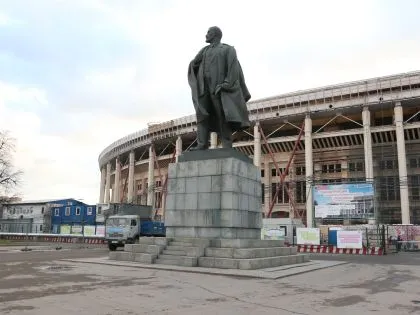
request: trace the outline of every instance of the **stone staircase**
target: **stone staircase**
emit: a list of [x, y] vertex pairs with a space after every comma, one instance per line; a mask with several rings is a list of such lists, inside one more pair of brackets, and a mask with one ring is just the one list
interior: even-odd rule
[[225, 269], [239, 269], [250, 270], [277, 267], [278, 266], [303, 263], [309, 261], [309, 256], [304, 254], [297, 254], [297, 247], [285, 247], [283, 241], [271, 240], [237, 239], [219, 239], [215, 240], [196, 238], [162, 238], [147, 237], [139, 239], [139, 244], [129, 244], [125, 245], [124, 251], [109, 252], [109, 258], [113, 260], [133, 261], [148, 264], [177, 265], [175, 266], [218, 268]]
[[198, 265], [202, 267], [228, 269], [239, 269], [250, 270], [275, 267], [285, 265], [303, 263], [309, 260], [307, 255], [303, 255], [297, 254], [297, 249], [292, 247], [268, 247], [264, 248], [206, 248], [204, 257], [200, 257]]
[[198, 258], [204, 255], [206, 249], [210, 244], [210, 240], [196, 239], [180, 238], [169, 241], [166, 247], [160, 255], [156, 261], [157, 264], [172, 265], [185, 266], [190, 267], [194, 267], [198, 266]]
[[141, 263], [150, 264], [154, 264], [157, 258], [162, 252], [166, 246], [168, 242], [168, 240], [164, 238], [144, 238], [140, 238], [140, 239], [138, 244], [126, 244], [124, 247], [124, 251], [113, 251], [109, 252], [109, 259], [113, 260], [126, 261], [133, 261]]
[[233, 239], [212, 240], [212, 246], [205, 249], [205, 255], [199, 258], [197, 266], [210, 268], [233, 269], [239, 269], [250, 270], [277, 267], [279, 266], [302, 263], [309, 261], [309, 255], [297, 254], [297, 247], [284, 247], [284, 241], [274, 240]]

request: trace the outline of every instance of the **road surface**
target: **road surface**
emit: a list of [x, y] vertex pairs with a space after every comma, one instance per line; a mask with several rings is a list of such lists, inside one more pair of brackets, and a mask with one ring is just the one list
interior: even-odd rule
[[217, 314], [341, 314], [399, 314], [420, 314], [420, 254], [402, 254], [391, 257], [341, 256], [325, 256], [315, 255], [316, 259], [349, 260], [348, 264], [343, 265], [277, 280], [253, 279], [140, 269], [129, 267], [121, 267], [64, 262], [59, 260], [69, 258], [98, 257], [106, 255], [106, 249], [80, 249], [21, 252], [15, 249], [10, 251], [0, 249], [0, 314], [9, 315], [97, 315], [172, 314], [194, 315]]

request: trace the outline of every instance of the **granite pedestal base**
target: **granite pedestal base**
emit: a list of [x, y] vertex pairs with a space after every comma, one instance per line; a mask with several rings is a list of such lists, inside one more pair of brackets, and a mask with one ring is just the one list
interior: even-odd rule
[[188, 267], [200, 267], [224, 269], [236, 269], [251, 270], [269, 268], [287, 265], [303, 263], [309, 261], [309, 256], [305, 254], [297, 254], [297, 247], [290, 247], [284, 246], [284, 241], [270, 240], [242, 239], [227, 239], [179, 238], [140, 238], [139, 244], [133, 244], [125, 245], [124, 252], [110, 252], [109, 256], [110, 260], [133, 261], [145, 264], [155, 264], [172, 265]]
[[166, 237], [187, 238], [260, 239], [262, 223], [261, 188], [260, 169], [253, 165], [248, 157], [233, 149], [214, 149], [197, 152], [187, 152], [181, 155], [179, 162], [169, 165], [168, 176], [168, 188], [166, 200], [165, 219]]

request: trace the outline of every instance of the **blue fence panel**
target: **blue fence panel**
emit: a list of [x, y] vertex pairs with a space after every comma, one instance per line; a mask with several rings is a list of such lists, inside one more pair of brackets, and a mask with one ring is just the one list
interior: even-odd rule
[[337, 230], [329, 230], [328, 233], [328, 244], [333, 246], [337, 246]]

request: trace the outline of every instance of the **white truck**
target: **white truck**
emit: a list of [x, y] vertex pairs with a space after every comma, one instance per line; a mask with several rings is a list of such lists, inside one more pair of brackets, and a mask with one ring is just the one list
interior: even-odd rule
[[110, 251], [115, 251], [118, 247], [122, 247], [126, 244], [132, 244], [137, 242], [140, 236], [165, 236], [166, 230], [163, 222], [149, 220], [151, 218], [142, 218], [138, 215], [127, 215], [123, 214], [121, 215], [112, 215], [107, 218], [105, 226], [105, 238], [108, 243], [108, 247]]
[[106, 221], [105, 228], [105, 237], [108, 243], [109, 250], [114, 251], [117, 247], [121, 247], [125, 244], [131, 244], [136, 242], [140, 236], [140, 223], [139, 216], [133, 215], [114, 215], [109, 217]]

